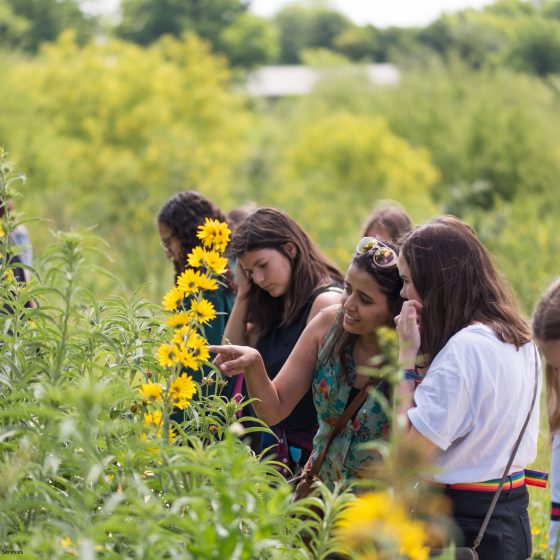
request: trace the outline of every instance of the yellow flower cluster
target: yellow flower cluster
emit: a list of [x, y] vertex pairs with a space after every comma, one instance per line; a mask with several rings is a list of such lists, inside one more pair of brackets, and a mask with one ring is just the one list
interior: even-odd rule
[[420, 522], [414, 521], [409, 518], [404, 507], [387, 493], [379, 491], [366, 493], [360, 496], [350, 504], [342, 513], [338, 521], [336, 531], [337, 537], [345, 552], [358, 559], [381, 558], [391, 553], [410, 560], [426, 560], [429, 555], [429, 549], [425, 543], [426, 527]]
[[230, 239], [231, 234], [230, 230], [226, 224], [218, 220], [214, 220], [206, 218], [205, 223], [201, 226], [198, 229], [197, 237], [202, 240], [204, 247], [212, 247], [217, 251], [224, 252]]
[[[157, 351], [157, 359], [162, 367], [174, 369], [172, 377], [167, 384], [167, 388], [162, 385], [150, 382], [142, 385], [140, 391], [144, 407], [144, 426], [148, 433], [141, 436], [143, 440], [155, 437], [153, 430], [155, 425], [155, 436], [160, 439], [165, 425], [169, 424], [169, 412], [172, 407], [183, 409], [187, 408], [197, 391], [197, 384], [184, 370], [198, 370], [210, 361], [208, 343], [204, 335], [204, 326], [208, 325], [216, 316], [216, 311], [213, 303], [203, 297], [203, 292], [217, 290], [219, 286], [218, 277], [226, 272], [229, 261], [222, 255], [230, 238], [230, 231], [227, 225], [216, 220], [207, 219], [203, 225], [199, 227], [197, 236], [202, 242], [203, 246], [195, 247], [187, 257], [188, 268], [177, 278], [176, 284], [164, 297], [162, 303], [165, 310], [173, 313], [166, 319], [166, 324], [174, 329], [173, 335], [169, 341], [161, 345]], [[168, 441], [173, 443], [175, 436], [173, 429], [169, 428]]]

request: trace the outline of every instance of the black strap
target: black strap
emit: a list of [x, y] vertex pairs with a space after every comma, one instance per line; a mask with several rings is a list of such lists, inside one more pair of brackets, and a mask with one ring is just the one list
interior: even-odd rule
[[536, 345], [534, 345], [535, 365], [535, 385], [531, 405], [523, 426], [518, 437], [506, 467], [497, 488], [482, 525], [475, 540], [472, 548], [476, 551], [482, 540], [498, 500], [503, 486], [506, 479], [527, 427], [535, 404], [538, 386], [538, 359]]

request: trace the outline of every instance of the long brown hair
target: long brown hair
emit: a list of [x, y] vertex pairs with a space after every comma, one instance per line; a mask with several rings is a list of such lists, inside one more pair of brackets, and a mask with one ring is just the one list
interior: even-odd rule
[[366, 220], [363, 230], [363, 236], [368, 236], [370, 230], [374, 227], [385, 229], [389, 235], [391, 241], [398, 242], [401, 237], [412, 229], [412, 222], [406, 211], [401, 206], [394, 203], [390, 203], [384, 202], [374, 209]]
[[496, 270], [489, 253], [469, 226], [452, 216], [443, 216], [434, 219], [426, 224], [415, 229], [404, 237], [400, 251], [410, 269], [411, 280], [422, 302], [421, 348], [426, 359], [429, 364], [453, 335], [473, 322], [480, 322], [490, 327], [501, 341], [513, 344], [518, 348], [530, 340], [529, 327], [506, 280]]
[[[560, 277], [546, 290], [537, 305], [533, 316], [532, 327], [534, 337], [540, 342], [560, 341]], [[551, 436], [560, 430], [560, 373], [558, 369], [547, 363], [546, 365], [545, 372], [547, 391], [547, 412]]]
[[[230, 254], [237, 258], [242, 257], [246, 252], [261, 249], [275, 249], [290, 260], [292, 266], [290, 284], [284, 297], [275, 298], [252, 282], [247, 295], [249, 315], [246, 319], [253, 323], [260, 336], [264, 335], [275, 325], [287, 325], [295, 320], [313, 293], [319, 288], [342, 282], [342, 275], [335, 265], [325, 257], [301, 227], [285, 213], [273, 208], [260, 208], [248, 216], [238, 227], [234, 234], [229, 247]], [[296, 250], [293, 258], [285, 249], [286, 243], [292, 243]]]

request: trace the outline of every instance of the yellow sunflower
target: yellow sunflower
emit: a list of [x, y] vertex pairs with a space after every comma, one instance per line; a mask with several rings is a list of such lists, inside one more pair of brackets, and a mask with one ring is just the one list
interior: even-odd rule
[[196, 385], [191, 377], [183, 373], [180, 377], [176, 378], [171, 385], [170, 389], [171, 401], [176, 407], [183, 409], [187, 407], [196, 392]]
[[172, 344], [162, 344], [159, 348], [157, 352], [157, 357], [160, 364], [165, 367], [171, 367], [179, 361], [180, 356], [180, 352], [176, 345]]
[[[191, 337], [197, 333], [190, 325], [185, 325], [175, 330], [175, 333], [172, 339], [172, 343], [174, 343], [180, 348], [184, 348], [182, 347], [188, 346], [188, 342]], [[190, 314], [189, 316], [189, 322], [190, 320]]]
[[208, 361], [210, 358], [210, 354], [208, 349], [208, 345], [206, 339], [198, 334], [195, 334], [189, 338], [188, 345], [190, 351], [194, 358], [201, 362]]
[[179, 359], [181, 363], [184, 367], [188, 369], [197, 370], [201, 364], [201, 363], [190, 349], [185, 348], [181, 351]]
[[229, 242], [231, 233], [229, 227], [224, 223], [219, 221], [206, 218], [205, 223], [201, 226], [198, 229], [197, 237], [202, 240], [205, 247], [209, 247], [213, 246], [216, 250], [223, 252], [227, 246], [228, 242]]
[[216, 317], [216, 312], [213, 303], [205, 299], [196, 300], [192, 299], [190, 309], [188, 312], [192, 320], [199, 324], [207, 324]]
[[146, 413], [144, 416], [144, 424], [146, 427], [150, 427], [152, 425], [159, 426], [157, 427], [161, 426], [162, 420], [162, 413], [159, 411], [155, 411], [151, 413]]
[[189, 266], [195, 268], [199, 268], [205, 264], [206, 258], [206, 251], [203, 247], [197, 246], [191, 252], [187, 257], [187, 261]]
[[185, 295], [197, 293], [200, 288], [200, 273], [188, 267], [177, 279], [177, 284], [178, 288], [182, 290]]
[[221, 256], [218, 252], [214, 251], [207, 251], [206, 256], [205, 263], [207, 268], [213, 273], [217, 275], [223, 274], [227, 271], [228, 262], [227, 258]]
[[184, 296], [184, 291], [176, 286], [164, 295], [162, 302], [164, 309], [168, 311], [172, 311], [176, 309]]
[[141, 385], [141, 395], [143, 400], [149, 401], [153, 400], [157, 401], [161, 400], [162, 390], [162, 385], [155, 383], [149, 383]]
[[166, 323], [169, 326], [177, 328], [178, 327], [183, 327], [187, 325], [190, 319], [188, 312], [184, 311], [180, 311], [182, 312], [175, 313], [167, 318]]
[[395, 547], [400, 553], [413, 560], [427, 560], [429, 549], [424, 544], [425, 529], [422, 523], [408, 519], [404, 506], [385, 492], [367, 492], [350, 503], [342, 513], [337, 524], [336, 531], [338, 539], [351, 549], [366, 549], [375, 548], [379, 538]]
[[204, 274], [201, 274], [199, 280], [199, 286], [201, 290], [206, 291], [213, 291], [218, 289], [218, 283], [215, 279], [211, 278]]

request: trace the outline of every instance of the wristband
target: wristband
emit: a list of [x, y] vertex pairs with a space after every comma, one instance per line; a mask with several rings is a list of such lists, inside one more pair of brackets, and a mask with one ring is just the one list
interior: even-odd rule
[[421, 383], [424, 377], [422, 374], [418, 373], [418, 371], [414, 369], [406, 369], [405, 371], [404, 369], [404, 374], [405, 380], [409, 380], [413, 381], [417, 384]]

